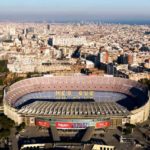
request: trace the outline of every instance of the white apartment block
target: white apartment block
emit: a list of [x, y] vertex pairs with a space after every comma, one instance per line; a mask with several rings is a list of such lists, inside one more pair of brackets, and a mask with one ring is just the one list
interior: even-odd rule
[[54, 37], [49, 39], [51, 43], [52, 46], [55, 46], [53, 45], [58, 46], [78, 46], [85, 45], [87, 43], [86, 38], [87, 37]]

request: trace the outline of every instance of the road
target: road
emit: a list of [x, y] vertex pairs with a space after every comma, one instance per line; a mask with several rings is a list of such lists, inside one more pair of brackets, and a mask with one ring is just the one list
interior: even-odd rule
[[14, 128], [11, 129], [11, 134], [9, 138], [12, 144], [11, 148], [12, 146], [11, 150], [19, 150], [18, 147], [18, 138], [17, 140], [15, 133], [16, 135], [16, 129]]

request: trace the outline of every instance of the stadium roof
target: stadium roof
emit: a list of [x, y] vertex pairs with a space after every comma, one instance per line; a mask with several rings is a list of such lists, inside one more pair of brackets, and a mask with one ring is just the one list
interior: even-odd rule
[[88, 115], [88, 116], [107, 115], [116, 115], [125, 116], [129, 114], [129, 111], [125, 108], [118, 104], [114, 102], [54, 102], [40, 101], [36, 101], [32, 103], [21, 108], [18, 112], [20, 113], [34, 115], [50, 115], [59, 116], [57, 115], [64, 116], [84, 116]]

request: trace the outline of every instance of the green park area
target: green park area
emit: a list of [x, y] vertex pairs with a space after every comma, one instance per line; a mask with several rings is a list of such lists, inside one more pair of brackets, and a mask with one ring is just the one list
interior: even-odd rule
[[11, 133], [11, 129], [13, 128], [17, 128], [16, 129], [17, 134], [19, 132], [23, 129], [25, 128], [25, 123], [19, 124], [21, 125], [16, 125], [14, 121], [13, 121], [3, 114], [0, 114], [0, 139], [9, 137]]
[[2, 105], [3, 93], [4, 79], [5, 81], [6, 75], [8, 73], [7, 64], [7, 60], [0, 60], [0, 105]]
[[8, 72], [7, 65], [7, 60], [0, 60], [0, 73], [3, 73]]
[[9, 136], [11, 131], [11, 128], [14, 127], [15, 123], [4, 115], [2, 113], [0, 116], [0, 139], [5, 138]]

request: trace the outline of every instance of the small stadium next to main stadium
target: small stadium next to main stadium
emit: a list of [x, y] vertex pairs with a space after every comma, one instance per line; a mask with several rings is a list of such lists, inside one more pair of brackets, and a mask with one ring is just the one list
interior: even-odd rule
[[127, 123], [133, 123], [131, 124], [141, 123], [148, 119], [149, 113], [149, 101], [148, 92], [148, 88], [135, 81], [130, 80], [121, 78], [110, 77], [90, 76], [53, 76], [51, 77], [39, 77], [22, 80], [6, 88], [4, 92], [4, 113], [10, 118], [19, 124], [23, 122], [30, 126], [40, 126], [50, 128], [48, 127], [54, 126], [58, 129], [84, 129], [88, 127], [93, 126], [97, 129], [102, 128], [116, 128], [117, 126], [121, 126]]

